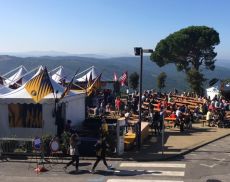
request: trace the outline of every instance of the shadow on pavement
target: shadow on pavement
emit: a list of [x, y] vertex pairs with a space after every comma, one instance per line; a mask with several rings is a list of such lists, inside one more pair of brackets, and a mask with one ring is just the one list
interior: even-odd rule
[[87, 170], [79, 170], [76, 174], [76, 171], [74, 170], [71, 171], [67, 173], [73, 175], [77, 175], [88, 174], [90, 172]]
[[94, 173], [97, 174], [105, 176], [132, 176], [147, 175], [157, 174], [161, 174], [161, 172], [159, 171], [152, 171], [152, 172], [145, 170], [122, 170], [108, 171], [98, 170]]

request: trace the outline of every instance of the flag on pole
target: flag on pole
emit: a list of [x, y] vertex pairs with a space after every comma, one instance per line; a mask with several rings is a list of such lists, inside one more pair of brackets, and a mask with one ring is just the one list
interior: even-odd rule
[[128, 72], [127, 71], [123, 73], [119, 79], [119, 81], [121, 85], [122, 86], [126, 85], [127, 87], [128, 83], [127, 81], [128, 79]]
[[101, 86], [101, 78], [102, 72], [94, 81], [89, 87], [87, 87], [86, 91], [86, 95], [89, 96], [97, 89], [99, 89]]
[[31, 96], [36, 103], [40, 102], [44, 97], [51, 93], [54, 93], [54, 89], [50, 80], [50, 78], [48, 74], [46, 67], [45, 69], [40, 72], [42, 73], [40, 73], [36, 76], [26, 83], [25, 88], [27, 91]]
[[71, 80], [65, 89], [60, 98], [59, 101], [69, 94], [70, 91], [73, 84], [74, 79], [79, 70], [80, 69], [78, 69], [74, 76], [73, 76]]
[[113, 81], [118, 81], [118, 78], [116, 73], [114, 71], [114, 76]]
[[99, 89], [101, 86], [101, 77], [102, 73], [96, 78], [95, 82], [94, 89]]

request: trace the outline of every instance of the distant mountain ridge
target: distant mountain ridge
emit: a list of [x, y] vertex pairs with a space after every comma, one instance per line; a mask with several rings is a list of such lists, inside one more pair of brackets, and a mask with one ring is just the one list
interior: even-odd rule
[[[31, 57], [25, 57], [25, 58], [13, 56], [2, 55], [0, 58], [0, 74], [3, 74], [9, 71], [18, 66], [23, 65], [29, 70], [36, 67], [40, 65], [46, 66], [49, 70], [61, 65], [64, 66], [65, 70], [69, 76], [72, 76], [79, 67], [81, 71], [94, 65], [97, 71], [103, 73], [103, 78], [111, 80], [113, 79], [113, 73], [116, 72], [120, 76], [123, 72], [127, 70], [129, 74], [135, 71], [139, 74], [140, 61], [140, 57], [126, 57], [104, 58], [97, 58], [74, 56], [53, 56]], [[160, 68], [147, 57], [144, 57], [143, 72], [143, 88], [146, 89], [156, 88], [156, 78], [160, 72], [164, 71], [167, 75], [166, 86], [165, 90], [171, 90], [174, 88], [181, 90], [187, 90], [188, 86], [185, 80], [185, 74], [182, 72], [178, 72], [173, 64], [167, 65], [161, 68]], [[206, 77], [210, 79], [215, 77], [221, 79], [230, 78], [230, 65], [229, 67], [216, 64], [217, 65], [215, 71], [204, 71]]]

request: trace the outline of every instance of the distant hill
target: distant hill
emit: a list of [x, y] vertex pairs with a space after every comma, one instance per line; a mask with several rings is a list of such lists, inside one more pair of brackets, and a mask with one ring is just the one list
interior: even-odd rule
[[217, 66], [225, 67], [230, 68], [230, 60], [226, 60], [220, 59], [222, 60], [217, 60], [216, 63]]
[[[45, 65], [49, 70], [61, 65], [64, 66], [65, 70], [69, 75], [73, 75], [78, 68], [82, 71], [87, 68], [93, 65], [95, 66], [98, 72], [103, 72], [103, 78], [112, 80], [114, 72], [118, 73], [119, 77], [126, 69], [130, 73], [135, 71], [139, 74], [140, 58], [138, 57], [128, 57], [106, 58], [96, 58], [73, 56], [59, 56], [53, 57], [49, 56], [37, 57], [28, 57], [24, 58], [12, 56], [8, 56], [2, 55], [0, 58], [0, 74], [3, 74], [7, 72], [20, 65], [23, 65], [29, 70], [39, 65]], [[175, 88], [182, 90], [187, 90], [188, 86], [185, 80], [185, 76], [183, 72], [177, 72], [175, 66], [171, 64], [161, 68], [159, 68], [156, 64], [149, 60], [149, 57], [144, 57], [143, 74], [143, 88], [145, 89], [156, 88], [156, 78], [160, 72], [164, 71], [167, 75], [166, 88], [165, 90], [169, 90]], [[204, 72], [207, 78], [212, 78], [216, 77], [222, 79], [230, 77], [230, 67], [217, 66], [214, 72], [208, 71]]]

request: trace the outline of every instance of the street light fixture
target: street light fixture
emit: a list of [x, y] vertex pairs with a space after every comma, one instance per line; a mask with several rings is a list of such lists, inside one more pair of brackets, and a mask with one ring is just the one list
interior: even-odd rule
[[141, 115], [142, 111], [142, 106], [141, 108], [142, 104], [142, 78], [143, 62], [143, 53], [153, 53], [153, 50], [151, 49], [144, 49], [141, 47], [136, 47], [135, 46], [134, 51], [135, 56], [140, 56], [141, 60], [140, 58], [140, 65], [139, 86], [139, 115], [138, 128], [136, 132], [137, 138], [138, 143], [138, 147], [139, 151], [141, 147], [141, 119], [142, 119]]

